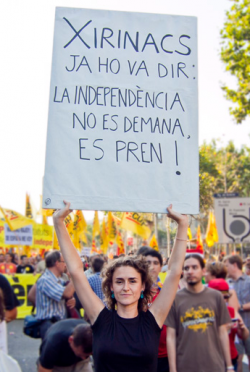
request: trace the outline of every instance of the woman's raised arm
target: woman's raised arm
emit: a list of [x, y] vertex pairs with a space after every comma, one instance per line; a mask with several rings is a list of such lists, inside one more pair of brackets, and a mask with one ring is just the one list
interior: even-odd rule
[[80, 258], [71, 240], [65, 225], [64, 220], [71, 211], [70, 208], [70, 203], [64, 201], [65, 206], [66, 207], [62, 209], [55, 212], [53, 216], [54, 226], [57, 236], [62, 254], [65, 261], [68, 269], [73, 281], [77, 294], [82, 305], [84, 309], [87, 313], [89, 318], [92, 325], [104, 307], [103, 303], [96, 294], [92, 290], [86, 277], [83, 270], [83, 266]]
[[151, 311], [160, 327], [162, 326], [168, 314], [174, 300], [178, 287], [179, 281], [182, 271], [186, 251], [187, 239], [188, 217], [172, 210], [172, 204], [167, 209], [168, 213], [168, 217], [173, 219], [178, 223], [178, 227], [175, 241], [171, 257], [169, 263], [170, 268], [168, 272], [167, 271], [167, 276], [162, 288], [158, 296], [148, 311]]

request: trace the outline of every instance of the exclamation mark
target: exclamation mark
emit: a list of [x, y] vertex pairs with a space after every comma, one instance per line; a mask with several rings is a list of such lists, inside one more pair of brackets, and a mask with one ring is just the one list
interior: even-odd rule
[[[176, 159], [176, 164], [178, 167], [178, 154], [177, 141], [175, 141], [175, 145]], [[181, 172], [177, 171], [176, 172], [177, 175], [181, 175]]]

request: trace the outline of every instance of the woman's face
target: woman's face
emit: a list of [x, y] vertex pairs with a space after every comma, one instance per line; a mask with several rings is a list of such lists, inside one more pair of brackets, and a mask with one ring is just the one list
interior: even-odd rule
[[129, 266], [123, 266], [116, 269], [113, 274], [111, 290], [114, 291], [115, 298], [118, 304], [122, 304], [123, 306], [127, 306], [139, 301], [140, 296], [142, 291], [144, 291], [145, 287], [141, 280], [141, 274], [133, 268]]

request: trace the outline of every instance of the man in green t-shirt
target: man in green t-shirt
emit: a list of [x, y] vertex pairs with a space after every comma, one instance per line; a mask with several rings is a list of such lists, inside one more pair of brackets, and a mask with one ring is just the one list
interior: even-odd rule
[[186, 256], [184, 263], [184, 277], [187, 283], [187, 287], [177, 292], [176, 297], [165, 323], [168, 327], [167, 340], [167, 344], [170, 372], [192, 372], [196, 371], [203, 372], [224, 372], [225, 368], [229, 371], [234, 369], [231, 363], [228, 335], [226, 325], [231, 322], [228, 312], [221, 293], [212, 289], [205, 287], [202, 283], [202, 279], [205, 269], [205, 265], [202, 257], [197, 254], [191, 254]]

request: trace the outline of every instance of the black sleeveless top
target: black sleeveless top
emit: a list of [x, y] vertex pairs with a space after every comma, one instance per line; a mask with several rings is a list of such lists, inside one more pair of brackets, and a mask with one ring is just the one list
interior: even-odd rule
[[159, 341], [161, 330], [154, 317], [150, 311], [144, 312], [142, 310], [136, 318], [128, 319], [119, 317], [116, 311], [110, 311], [105, 307], [99, 315], [92, 327], [93, 333], [93, 352], [95, 372], [156, 372], [157, 368], [157, 362]]

